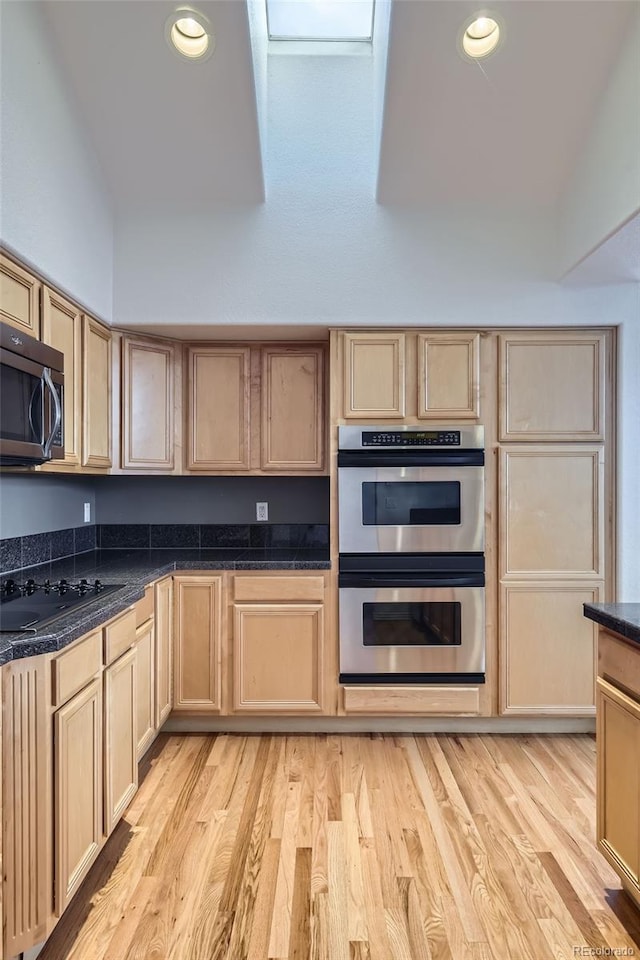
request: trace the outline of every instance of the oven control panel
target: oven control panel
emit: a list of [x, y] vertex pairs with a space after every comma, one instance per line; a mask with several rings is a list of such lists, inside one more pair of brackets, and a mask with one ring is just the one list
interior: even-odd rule
[[419, 430], [398, 432], [388, 431], [362, 431], [361, 439], [362, 447], [399, 447], [460, 446], [461, 440], [460, 431], [453, 430], [443, 431], [423, 431]]

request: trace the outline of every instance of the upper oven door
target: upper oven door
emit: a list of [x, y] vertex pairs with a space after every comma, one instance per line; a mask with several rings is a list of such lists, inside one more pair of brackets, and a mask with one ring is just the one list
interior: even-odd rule
[[350, 467], [339, 467], [339, 553], [480, 552], [484, 549], [484, 469], [480, 466], [384, 466]]

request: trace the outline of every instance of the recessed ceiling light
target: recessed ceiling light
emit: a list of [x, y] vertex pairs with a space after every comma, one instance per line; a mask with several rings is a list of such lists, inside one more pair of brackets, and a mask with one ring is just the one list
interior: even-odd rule
[[165, 35], [172, 48], [179, 54], [187, 59], [200, 61], [208, 58], [213, 52], [215, 45], [215, 40], [211, 26], [208, 20], [204, 15], [190, 7], [180, 7], [167, 20], [165, 27]]
[[462, 47], [466, 55], [474, 59], [480, 59], [486, 57], [496, 49], [500, 39], [500, 27], [497, 21], [491, 17], [481, 15], [474, 18], [465, 28], [462, 38]]

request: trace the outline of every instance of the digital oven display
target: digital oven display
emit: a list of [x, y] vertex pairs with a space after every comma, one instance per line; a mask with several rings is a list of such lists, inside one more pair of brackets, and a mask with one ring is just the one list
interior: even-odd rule
[[460, 431], [403, 431], [399, 432], [387, 431], [363, 431], [361, 437], [362, 447], [377, 447], [444, 446], [460, 446]]

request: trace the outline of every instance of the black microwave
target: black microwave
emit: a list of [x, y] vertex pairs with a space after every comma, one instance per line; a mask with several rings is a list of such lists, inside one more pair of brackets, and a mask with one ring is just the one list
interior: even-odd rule
[[64, 436], [63, 415], [64, 393], [64, 357], [62, 353], [5, 323], [0, 323], [0, 465], [14, 466], [39, 464], [64, 458]]

